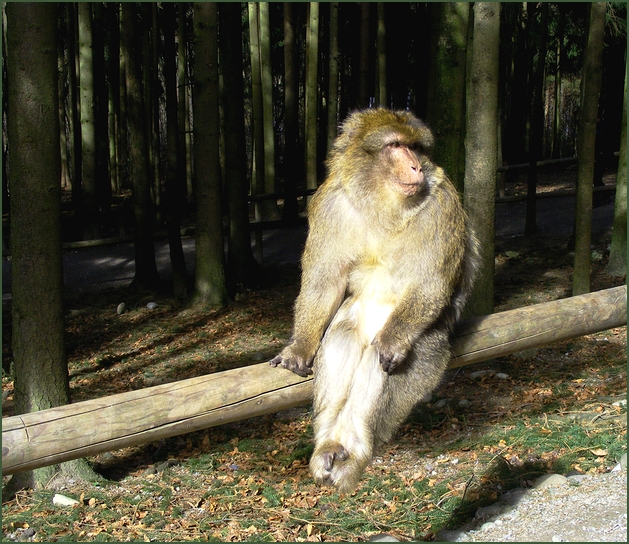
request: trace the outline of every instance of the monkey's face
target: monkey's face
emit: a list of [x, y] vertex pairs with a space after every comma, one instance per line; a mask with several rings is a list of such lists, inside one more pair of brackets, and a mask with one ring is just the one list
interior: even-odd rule
[[382, 179], [389, 184], [390, 189], [404, 197], [411, 197], [418, 193], [424, 186], [426, 180], [424, 170], [417, 152], [413, 147], [395, 140], [385, 145], [381, 152], [377, 160], [382, 163], [380, 167], [386, 170]]

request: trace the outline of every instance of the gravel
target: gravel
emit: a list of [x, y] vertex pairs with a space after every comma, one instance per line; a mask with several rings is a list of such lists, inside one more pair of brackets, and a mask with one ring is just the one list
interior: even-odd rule
[[495, 504], [479, 509], [473, 521], [454, 531], [445, 530], [436, 535], [435, 541], [446, 542], [627, 542], [627, 484], [626, 455], [623, 469], [620, 463], [613, 472], [596, 475], [574, 475], [566, 477], [561, 475], [546, 475], [537, 480], [532, 489], [515, 489], [508, 492]]

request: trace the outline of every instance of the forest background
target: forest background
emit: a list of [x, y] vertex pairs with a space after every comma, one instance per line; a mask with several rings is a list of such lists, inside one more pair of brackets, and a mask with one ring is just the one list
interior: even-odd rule
[[[504, 172], [515, 165], [528, 164], [527, 234], [534, 234], [537, 164], [547, 160], [579, 161], [578, 210], [575, 231], [575, 294], [589, 290], [590, 224], [593, 185], [601, 182], [600, 168], [616, 160], [613, 153], [621, 149], [610, 273], [623, 276], [626, 258], [626, 203], [621, 188], [626, 179], [626, 86], [626, 4], [617, 3], [117, 3], [3, 4], [3, 250], [13, 263], [12, 352], [16, 414], [67, 404], [69, 397], [67, 358], [65, 351], [61, 243], [96, 241], [132, 234], [136, 247], [134, 289], [151, 291], [164, 288], [155, 264], [154, 239], [157, 232], [169, 236], [173, 294], [208, 307], [220, 307], [261, 277], [261, 229], [303, 222], [309, 196], [325, 178], [324, 158], [345, 115], [356, 108], [383, 106], [409, 110], [426, 119], [436, 136], [434, 158], [458, 187], [490, 257], [476, 298], [485, 302], [474, 313], [490, 313], [493, 307], [493, 218], [495, 197], [504, 193]], [[189, 278], [181, 245], [182, 223], [196, 236], [195, 280]], [[471, 178], [470, 152], [475, 141], [487, 162], [484, 173]], [[481, 90], [475, 70], [486, 70], [491, 87]], [[48, 481], [50, 474], [39, 468], [26, 484]]]

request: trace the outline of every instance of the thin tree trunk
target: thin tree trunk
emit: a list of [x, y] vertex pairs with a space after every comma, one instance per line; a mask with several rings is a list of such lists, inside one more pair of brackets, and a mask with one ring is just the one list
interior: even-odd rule
[[624, 97], [622, 113], [619, 163], [616, 178], [616, 188], [614, 218], [611, 247], [609, 262], [607, 266], [607, 274], [620, 277], [625, 276], [627, 267], [627, 147], [627, 72], [625, 67]]
[[136, 23], [134, 7], [133, 3], [123, 3], [123, 46], [125, 51], [130, 151], [131, 175], [133, 190], [133, 202], [135, 221], [135, 275], [132, 285], [140, 289], [155, 289], [160, 281], [156, 263], [153, 237], [154, 221], [153, 203], [151, 197], [151, 181], [149, 155], [149, 147], [145, 119], [144, 93], [142, 87], [142, 47], [136, 47], [135, 38], [143, 33]]
[[329, 152], [337, 135], [338, 125], [338, 106], [339, 66], [339, 2], [330, 2], [330, 40], [329, 63], [329, 81], [327, 123], [327, 142], [326, 149]]
[[207, 307], [224, 307], [227, 301], [224, 266], [224, 245], [222, 219], [219, 150], [219, 113], [217, 3], [194, 3], [195, 50], [193, 100], [194, 140], [194, 156], [196, 179], [197, 220], [195, 245], [196, 255], [195, 289], [194, 302]]
[[362, 2], [360, 5], [360, 54], [358, 72], [358, 108], [365, 108], [369, 106], [370, 95], [369, 82], [369, 64], [371, 56], [370, 37], [369, 27], [370, 27], [370, 2]]
[[92, 4], [87, 2], [78, 2], [80, 71], [79, 76], [82, 148], [82, 173], [81, 182], [83, 199], [82, 218], [84, 239], [95, 239], [99, 238], [97, 193], [96, 178], [96, 145], [94, 99], [94, 89], [92, 27]]
[[[543, 99], [544, 75], [545, 69], [548, 11], [548, 3], [540, 3], [541, 15], [540, 24], [537, 34], [537, 65], [531, 75], [532, 85], [534, 96], [531, 115], [529, 149], [529, 163], [527, 187], [527, 200], [525, 224], [525, 236], [532, 236], [537, 232], [536, 211], [537, 163], [542, 158], [544, 122]], [[529, 22], [534, 19], [534, 7], [530, 12]], [[534, 48], [531, 47], [530, 54], [532, 58]], [[531, 66], [533, 62], [531, 58]]]
[[386, 43], [385, 10], [385, 4], [382, 2], [377, 2], [377, 31], [376, 48], [377, 70], [376, 102], [379, 106], [386, 107], [389, 105], [387, 90]]
[[164, 3], [162, 24], [164, 36], [164, 73], [166, 100], [167, 158], [165, 182], [167, 213], [167, 225], [171, 265], [173, 277], [173, 292], [176, 297], [185, 297], [187, 288], [187, 272], [180, 232], [181, 193], [178, 187], [178, 176], [180, 172], [178, 150], [179, 132], [175, 56], [175, 46], [177, 6], [173, 3]]
[[494, 268], [495, 198], [497, 158], [498, 90], [499, 60], [500, 3], [479, 2], [474, 4], [474, 21], [470, 86], [468, 93], [465, 177], [464, 184], [464, 205], [481, 247], [481, 262], [480, 271], [466, 310], [466, 316], [475, 316], [493, 313], [494, 302]]
[[184, 2], [178, 2], [178, 64], [177, 68], [178, 76], [178, 119], [179, 129], [178, 150], [179, 164], [181, 169], [178, 176], [180, 180], [186, 180], [182, 184], [181, 189], [184, 196], [187, 195], [187, 201], [192, 202], [194, 197], [194, 193], [192, 185], [191, 154], [191, 140], [189, 130], [188, 101], [189, 89], [187, 71], [187, 63], [186, 46], [187, 42], [186, 31], [186, 11]]
[[229, 207], [229, 223], [227, 269], [228, 282], [233, 291], [255, 282], [259, 273], [259, 269], [252, 253], [249, 223], [248, 198], [249, 188], [247, 177], [244, 114], [244, 100], [241, 7], [239, 3], [224, 3], [219, 6], [219, 43], [220, 63], [223, 68], [223, 87], [221, 94], [223, 101], [225, 146], [224, 145], [225, 175], [224, 185], [227, 192]]
[[68, 2], [67, 7], [68, 33], [68, 73], [69, 80], [68, 99], [70, 110], [70, 133], [72, 140], [72, 170], [73, 182], [71, 199], [75, 217], [79, 217], [82, 209], [82, 192], [81, 188], [82, 168], [82, 157], [80, 113], [80, 100], [78, 94], [78, 68], [79, 62], [78, 47], [78, 36], [77, 3]]
[[[298, 149], [298, 77], [299, 71], [297, 63], [298, 59], [295, 30], [295, 15], [294, 2], [284, 2], [284, 65], [285, 69], [284, 80], [284, 135], [285, 139], [284, 156], [284, 187], [286, 192], [296, 191], [300, 173], [299, 167], [300, 163]], [[296, 197], [288, 196], [284, 200], [283, 219], [289, 222], [297, 220], [298, 210]]]
[[591, 4], [588, 39], [585, 51], [581, 83], [581, 99], [577, 154], [578, 160], [577, 191], [575, 217], [575, 253], [573, 283], [573, 296], [590, 292], [590, 249], [592, 230], [592, 202], [594, 171], [596, 127], [599, 98], [602, 76], [602, 58], [605, 23], [606, 2], [595, 2]]
[[319, 20], [319, 4], [315, 2], [309, 2], [309, 16], [306, 41], [306, 73], [305, 106], [305, 153], [306, 187], [310, 189], [316, 189], [318, 184], [317, 173], [317, 118], [318, 94], [317, 77], [319, 49], [318, 44]]
[[[262, 104], [264, 179], [264, 193], [269, 194], [275, 192], [275, 149], [273, 117], [273, 88], [271, 58], [271, 34], [268, 2], [260, 2], [258, 6], [260, 69], [260, 73]], [[265, 220], [279, 219], [276, 200], [264, 200], [262, 204], [263, 210], [262, 215]]]
[[562, 64], [563, 46], [565, 23], [561, 11], [559, 11], [557, 37], [556, 66], [554, 92], [554, 103], [552, 153], [552, 158], [561, 158], [561, 105], [562, 83]]

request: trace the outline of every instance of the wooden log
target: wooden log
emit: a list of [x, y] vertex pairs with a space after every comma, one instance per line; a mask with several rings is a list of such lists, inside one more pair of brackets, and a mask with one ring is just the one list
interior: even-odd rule
[[[272, 368], [266, 362], [255, 365], [36, 412], [4, 418], [2, 429], [2, 474], [6, 475], [169, 437], [305, 404], [311, 401], [312, 389], [311, 378], [302, 378], [288, 371]], [[458, 327], [453, 340], [454, 357], [450, 366], [458, 367], [538, 346], [608, 329], [626, 325], [626, 285], [593, 293], [513, 310], [469, 320]]]

